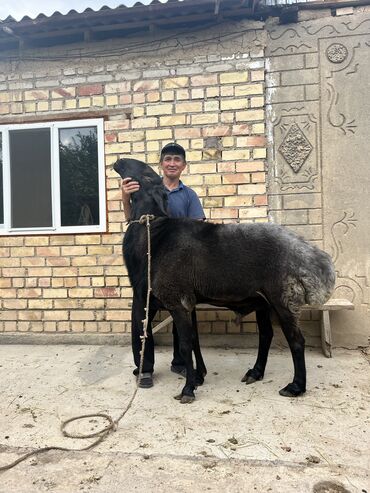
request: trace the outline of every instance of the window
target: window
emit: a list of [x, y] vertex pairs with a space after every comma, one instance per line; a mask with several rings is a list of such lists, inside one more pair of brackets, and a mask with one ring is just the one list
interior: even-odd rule
[[103, 121], [94, 119], [51, 123], [0, 126], [0, 234], [76, 233], [105, 231], [106, 222], [105, 211], [105, 187]]

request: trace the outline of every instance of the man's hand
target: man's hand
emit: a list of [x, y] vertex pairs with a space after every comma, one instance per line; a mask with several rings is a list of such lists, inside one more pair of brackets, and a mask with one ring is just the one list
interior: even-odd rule
[[133, 180], [129, 177], [122, 179], [121, 190], [122, 188], [122, 199], [124, 203], [129, 203], [130, 201], [130, 195], [135, 192], [137, 192], [140, 188], [140, 186], [138, 182]]
[[132, 193], [136, 192], [141, 188], [138, 182], [133, 180], [129, 177], [123, 179], [121, 185], [124, 214], [127, 221], [129, 221], [131, 216], [131, 208], [130, 197]]

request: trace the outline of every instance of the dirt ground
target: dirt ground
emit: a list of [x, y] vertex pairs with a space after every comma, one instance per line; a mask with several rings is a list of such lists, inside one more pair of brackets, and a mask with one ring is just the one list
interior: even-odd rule
[[[208, 373], [205, 384], [197, 390], [195, 403], [184, 405], [172, 398], [180, 391], [185, 380], [169, 371], [171, 350], [160, 346], [156, 351], [155, 386], [151, 389], [139, 389], [127, 413], [119, 423], [118, 428], [94, 449], [83, 452], [52, 451], [29, 459], [10, 470], [0, 473], [0, 493], [67, 492], [115, 493], [148, 492], [258, 492], [370, 493], [370, 373], [369, 358], [362, 352], [336, 349], [332, 359], [326, 359], [318, 349], [307, 350], [308, 392], [297, 399], [280, 397], [277, 391], [292, 380], [292, 363], [289, 351], [276, 349], [271, 352], [264, 380], [248, 386], [239, 381], [254, 361], [257, 351], [207, 348], [204, 352]], [[42, 345], [2, 345], [0, 349], [0, 467], [35, 449], [51, 445], [75, 448], [86, 446], [86, 440], [74, 440], [61, 436], [60, 422], [78, 415], [105, 412], [115, 420], [128, 405], [136, 388], [129, 347], [108, 346]], [[67, 430], [82, 433], [94, 431], [107, 425], [100, 417], [73, 423]]]

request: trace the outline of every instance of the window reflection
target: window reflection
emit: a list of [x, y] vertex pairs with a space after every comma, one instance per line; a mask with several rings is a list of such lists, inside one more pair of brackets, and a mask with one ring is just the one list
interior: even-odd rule
[[99, 224], [99, 194], [98, 171], [98, 160], [97, 127], [84, 127], [82, 128], [59, 129], [60, 174], [61, 219], [61, 226], [94, 225]]

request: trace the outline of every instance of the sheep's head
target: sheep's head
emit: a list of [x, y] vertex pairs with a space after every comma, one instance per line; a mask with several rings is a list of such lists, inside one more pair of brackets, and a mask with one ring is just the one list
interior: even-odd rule
[[131, 214], [131, 220], [139, 219], [143, 214], [152, 214], [156, 216], [167, 216], [167, 194], [163, 185], [162, 180], [158, 174], [149, 166], [142, 162], [134, 159], [119, 159], [113, 166], [114, 170], [120, 175], [122, 179], [129, 177], [140, 183], [140, 188], [138, 192], [133, 193], [131, 197], [132, 201]]

